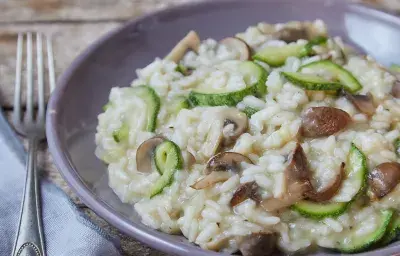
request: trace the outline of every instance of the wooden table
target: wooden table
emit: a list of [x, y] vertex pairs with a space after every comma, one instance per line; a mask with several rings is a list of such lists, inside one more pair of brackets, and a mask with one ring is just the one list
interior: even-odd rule
[[[126, 21], [145, 13], [169, 6], [187, 2], [201, 0], [0, 0], [0, 104], [8, 117], [11, 113], [13, 108], [12, 103], [14, 88], [15, 58], [16, 52], [16, 40], [18, 32], [27, 31], [39, 31], [53, 36], [53, 43], [55, 58], [56, 74], [60, 75], [76, 56], [92, 42], [105, 33], [119, 26]], [[89, 215], [92, 220], [111, 233], [120, 237], [123, 250], [125, 255], [156, 256], [165, 254], [149, 248], [133, 239], [122, 234], [83, 205], [67, 185], [53, 164], [50, 155], [45, 147], [40, 155], [40, 165], [46, 172], [46, 177], [58, 185]], [[400, 10], [400, 2], [396, 0], [368, 0], [367, 2], [375, 4], [380, 7]]]

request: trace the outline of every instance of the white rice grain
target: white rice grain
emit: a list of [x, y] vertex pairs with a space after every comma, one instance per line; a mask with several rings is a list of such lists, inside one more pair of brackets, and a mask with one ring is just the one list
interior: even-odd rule
[[337, 221], [331, 218], [327, 218], [323, 219], [323, 222], [331, 228], [336, 232], [341, 232], [343, 229], [342, 225]]
[[226, 181], [220, 186], [219, 191], [222, 193], [232, 190], [239, 184], [239, 174], [238, 176], [237, 174], [233, 176]]
[[201, 231], [197, 237], [196, 242], [197, 243], [204, 243], [209, 242], [212, 238], [213, 237], [218, 234], [219, 230], [219, 228], [217, 224], [215, 223], [210, 223]]

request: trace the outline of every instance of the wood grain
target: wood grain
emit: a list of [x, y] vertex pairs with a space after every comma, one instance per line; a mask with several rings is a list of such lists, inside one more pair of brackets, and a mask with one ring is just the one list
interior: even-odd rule
[[57, 21], [103, 21], [116, 20], [121, 21], [131, 19], [141, 14], [145, 13], [169, 6], [194, 1], [188, 0], [100, 0], [10, 0], [2, 1], [0, 3], [1, 16], [0, 14], [0, 23], [30, 22]]
[[[53, 51], [55, 58], [56, 75], [59, 76], [70, 64], [75, 57], [91, 43], [102, 35], [119, 26], [122, 23], [116, 22], [109, 22], [98, 24], [51, 24], [9, 25], [0, 26], [0, 101], [3, 107], [7, 109], [12, 108], [14, 91], [16, 55], [16, 45], [17, 35], [19, 32], [34, 31], [41, 32], [47, 35], [52, 35]], [[25, 90], [23, 88], [22, 99], [25, 103]], [[26, 85], [23, 79], [21, 84]], [[46, 93], [49, 94], [49, 89]]]

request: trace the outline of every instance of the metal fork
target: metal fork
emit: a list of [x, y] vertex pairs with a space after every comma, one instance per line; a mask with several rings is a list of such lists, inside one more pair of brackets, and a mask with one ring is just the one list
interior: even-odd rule
[[[44, 68], [43, 62], [44, 50], [44, 41], [46, 41], [46, 47], [48, 62], [48, 68], [50, 91], [55, 87], [54, 63], [53, 58], [51, 38], [36, 32], [36, 58], [37, 68], [38, 106], [37, 114], [34, 113], [33, 66], [33, 33], [28, 32], [27, 34], [18, 34], [16, 72], [13, 121], [16, 131], [20, 134], [28, 139], [28, 156], [26, 164], [26, 180], [21, 209], [19, 225], [15, 241], [13, 252], [12, 256], [42, 256], [46, 255], [41, 212], [41, 202], [39, 177], [36, 165], [38, 144], [45, 138], [45, 107]], [[22, 66], [24, 39], [26, 36], [26, 88], [27, 92], [26, 107], [26, 112], [23, 116], [21, 102], [21, 88]]]

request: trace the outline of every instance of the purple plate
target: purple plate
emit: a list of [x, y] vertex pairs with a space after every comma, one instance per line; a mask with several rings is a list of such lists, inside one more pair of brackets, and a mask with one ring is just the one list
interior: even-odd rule
[[[110, 89], [114, 86], [128, 86], [135, 77], [135, 69], [142, 67], [153, 61], [156, 56], [163, 56], [191, 29], [196, 30], [203, 39], [209, 37], [220, 39], [245, 30], [248, 26], [264, 21], [272, 23], [293, 20], [306, 20], [323, 19], [327, 24], [331, 35], [343, 36], [344, 40], [376, 58], [380, 62], [386, 65], [400, 60], [400, 49], [397, 45], [400, 40], [400, 19], [392, 15], [355, 4], [348, 4], [343, 0], [295, 0], [235, 1], [218, 1], [185, 5], [147, 15], [128, 23], [121, 28], [110, 33], [96, 42], [80, 55], [60, 78], [48, 105], [47, 132], [49, 147], [56, 165], [68, 183], [86, 204], [99, 215], [123, 232], [156, 249], [176, 255], [186, 255], [190, 252], [191, 256], [210, 255], [221, 255], [217, 253], [206, 251], [188, 242], [184, 237], [165, 234], [142, 225], [131, 205], [123, 204], [107, 185], [106, 166], [94, 156], [95, 147], [94, 138], [97, 117], [107, 100]], [[388, 255], [400, 251], [400, 244], [396, 243], [385, 248], [369, 252], [361, 255]], [[314, 255], [328, 255], [334, 252], [319, 252]]]

